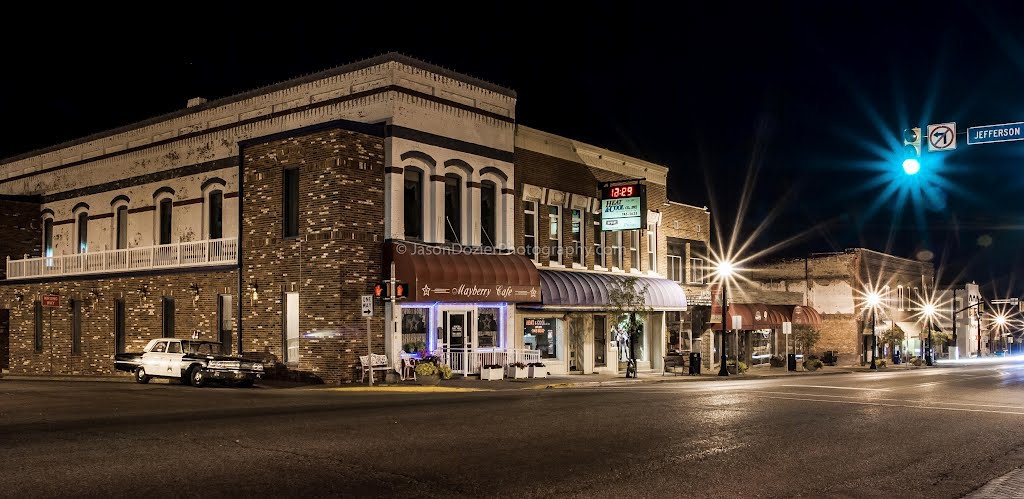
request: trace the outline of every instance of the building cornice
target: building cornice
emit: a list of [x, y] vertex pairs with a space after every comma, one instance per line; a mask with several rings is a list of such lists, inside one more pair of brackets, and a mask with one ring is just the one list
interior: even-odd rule
[[595, 168], [634, 178], [643, 178], [654, 184], [665, 185], [667, 181], [668, 168], [664, 166], [571, 139], [517, 124], [515, 147], [583, 164]]

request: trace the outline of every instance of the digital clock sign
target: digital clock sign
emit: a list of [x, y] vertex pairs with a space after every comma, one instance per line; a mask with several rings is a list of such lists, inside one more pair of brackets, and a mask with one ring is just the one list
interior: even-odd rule
[[601, 230], [606, 231], [642, 229], [646, 227], [646, 211], [645, 186], [639, 183], [627, 185], [602, 185], [601, 192]]

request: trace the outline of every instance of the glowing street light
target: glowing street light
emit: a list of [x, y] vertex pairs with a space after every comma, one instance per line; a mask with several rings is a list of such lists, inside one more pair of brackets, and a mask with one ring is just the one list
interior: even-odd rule
[[922, 313], [926, 320], [926, 326], [928, 331], [927, 344], [927, 349], [925, 355], [925, 361], [927, 366], [932, 366], [934, 362], [933, 356], [932, 333], [932, 326], [931, 328], [932, 319], [936, 312], [936, 308], [934, 304], [928, 303], [922, 307]]
[[[721, 328], [721, 358], [719, 376], [728, 376], [726, 348], [726, 322], [728, 315], [728, 311], [727, 294], [726, 290], [727, 286], [727, 280], [733, 275], [733, 263], [727, 260], [723, 260], [717, 264], [716, 273], [718, 274], [720, 285], [722, 289], [722, 305]], [[737, 373], [738, 371], [738, 362], [737, 364]]]
[[867, 303], [871, 308], [871, 322], [872, 344], [872, 355], [870, 369], [875, 370], [877, 369], [877, 336], [875, 326], [876, 328], [876, 309], [880, 302], [880, 297], [879, 293], [873, 291], [867, 295]]

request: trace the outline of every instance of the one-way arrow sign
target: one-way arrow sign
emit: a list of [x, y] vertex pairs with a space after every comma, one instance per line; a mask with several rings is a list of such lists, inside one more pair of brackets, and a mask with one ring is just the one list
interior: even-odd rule
[[948, 151], [956, 149], [956, 123], [942, 123], [940, 124], [932, 124], [927, 126], [928, 151]]

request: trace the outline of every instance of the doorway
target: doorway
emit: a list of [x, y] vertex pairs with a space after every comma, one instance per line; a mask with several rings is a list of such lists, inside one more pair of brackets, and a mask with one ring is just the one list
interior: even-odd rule
[[0, 371], [8, 371], [10, 367], [10, 334], [9, 309], [0, 309]]
[[476, 331], [473, 325], [473, 310], [467, 308], [445, 307], [440, 307], [441, 323], [437, 340], [439, 349], [444, 352], [445, 360], [455, 373], [466, 374], [471, 369], [472, 351], [476, 344]]
[[607, 331], [606, 316], [602, 315], [594, 315], [594, 367], [606, 367], [607, 343]]

